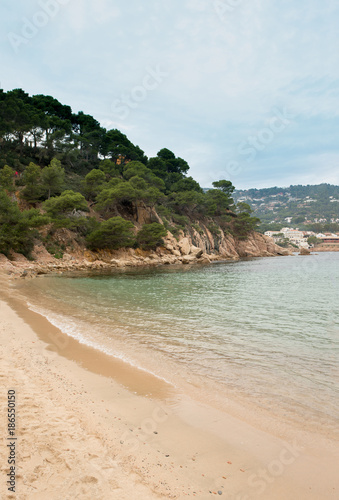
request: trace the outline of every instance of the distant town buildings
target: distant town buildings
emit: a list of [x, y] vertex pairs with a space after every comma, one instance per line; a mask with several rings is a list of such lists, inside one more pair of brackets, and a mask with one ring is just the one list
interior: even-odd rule
[[277, 245], [280, 242], [288, 240], [290, 243], [295, 245], [299, 248], [309, 248], [308, 238], [311, 236], [314, 236], [323, 243], [332, 244], [339, 244], [339, 234], [329, 233], [319, 233], [317, 234], [311, 231], [302, 231], [298, 229], [292, 229], [287, 227], [277, 231], [266, 231], [264, 234], [267, 236], [272, 237]]

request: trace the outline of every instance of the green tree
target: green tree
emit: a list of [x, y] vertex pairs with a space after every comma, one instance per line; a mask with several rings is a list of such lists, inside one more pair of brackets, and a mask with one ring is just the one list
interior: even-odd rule
[[143, 163], [147, 163], [147, 158], [144, 153], [139, 147], [132, 144], [129, 140], [125, 134], [116, 129], [113, 129], [106, 132], [103, 138], [101, 146], [100, 152], [104, 157], [108, 157], [117, 164], [123, 165], [129, 161], [134, 160], [139, 161]]
[[256, 217], [252, 217], [250, 215], [253, 211], [247, 203], [241, 202], [236, 205], [237, 212], [237, 216], [234, 218], [232, 223], [233, 233], [238, 239], [246, 239], [251, 232], [254, 231], [257, 226], [260, 222], [260, 219]]
[[165, 196], [160, 190], [153, 186], [149, 186], [146, 190], [140, 191], [138, 193], [138, 199], [139, 199], [145, 203], [145, 205], [153, 209], [155, 205], [163, 200], [164, 200]]
[[166, 148], [162, 148], [157, 154], [158, 158], [159, 158], [164, 162], [167, 172], [171, 173], [175, 173], [186, 174], [189, 169], [189, 165], [186, 161], [179, 157], [175, 157], [174, 153]]
[[220, 180], [212, 183], [215, 188], [219, 189], [223, 192], [229, 196], [234, 192], [235, 188], [232, 183], [231, 181], [224, 180]]
[[60, 194], [62, 190], [64, 185], [65, 173], [64, 168], [62, 168], [60, 161], [54, 158], [51, 161], [49, 166], [44, 168], [41, 173], [42, 187], [47, 193], [48, 200], [53, 195]]
[[137, 175], [131, 177], [129, 181], [130, 184], [138, 191], [142, 191], [147, 189], [147, 182], [141, 177]]
[[21, 193], [22, 198], [29, 202], [35, 203], [41, 199], [43, 193], [43, 189], [41, 185], [41, 168], [37, 165], [32, 162], [30, 162], [28, 166], [23, 173], [22, 180], [25, 186], [25, 187]]
[[134, 176], [138, 176], [144, 178], [146, 177], [148, 172], [151, 173], [150, 169], [149, 169], [142, 163], [138, 161], [132, 161], [128, 163], [124, 166], [123, 173], [124, 178], [128, 180]]
[[205, 193], [205, 197], [204, 204], [208, 215], [213, 216], [215, 215], [218, 216], [225, 214], [225, 211], [231, 207], [233, 203], [233, 199], [226, 193], [219, 189], [210, 189]]
[[106, 179], [106, 175], [102, 170], [96, 169], [92, 169], [85, 177], [83, 184], [83, 190], [85, 195], [87, 199], [93, 201], [100, 192], [104, 187]]
[[190, 191], [195, 191], [199, 193], [203, 193], [203, 191], [198, 182], [196, 181], [191, 177], [186, 177], [188, 178], [183, 178], [171, 185], [171, 191], [175, 192]]
[[84, 196], [71, 190], [65, 190], [60, 196], [51, 198], [43, 203], [43, 209], [53, 218], [67, 215], [71, 215], [75, 211], [88, 211], [87, 203]]
[[12, 192], [15, 190], [14, 183], [14, 179], [15, 173], [13, 169], [7, 165], [5, 165], [0, 171], [0, 186], [7, 190], [8, 192]]
[[167, 231], [165, 227], [161, 224], [154, 222], [155, 223], [145, 224], [137, 234], [137, 242], [141, 248], [146, 250], [153, 249], [164, 243], [162, 238], [167, 235]]
[[253, 212], [253, 211], [250, 206], [250, 205], [244, 202], [240, 202], [236, 204], [236, 209], [238, 213], [245, 213], [245, 212], [249, 214]]
[[99, 169], [103, 171], [103, 172], [111, 177], [115, 177], [120, 175], [121, 174], [119, 166], [111, 160], [107, 159], [102, 161], [101, 161], [99, 165]]
[[322, 240], [313, 235], [311, 235], [307, 240], [307, 241], [310, 245], [314, 245], [321, 244], [322, 242]]
[[89, 234], [86, 239], [88, 247], [93, 250], [100, 249], [116, 249], [133, 246], [135, 242], [135, 238], [132, 230], [134, 227], [133, 223], [118, 216], [109, 219], [101, 223], [98, 229]]
[[170, 202], [170, 206], [177, 211], [181, 212], [189, 210], [191, 212], [200, 207], [203, 207], [204, 201], [204, 195], [196, 191], [181, 191], [183, 192], [173, 193], [169, 196]]
[[161, 190], [165, 190], [165, 184], [163, 180], [155, 175], [150, 169], [140, 162], [136, 161], [132, 161], [127, 164], [124, 168], [123, 174], [125, 179], [129, 180], [133, 177], [138, 177], [142, 178], [149, 184]]
[[253, 217], [247, 212], [241, 212], [233, 221], [232, 225], [233, 229], [233, 234], [239, 239], [246, 239], [251, 232], [255, 230], [256, 226], [260, 223], [260, 219]]
[[166, 165], [165, 161], [158, 157], [154, 157], [149, 159], [147, 165], [148, 168], [153, 171], [154, 174], [162, 179], [166, 177], [167, 171]]
[[305, 221], [305, 215], [298, 215], [297, 217], [293, 219], [293, 222], [296, 224], [303, 224]]
[[120, 203], [130, 203], [136, 200], [137, 196], [136, 190], [134, 188], [129, 182], [118, 183], [115, 187], [108, 189], [103, 189], [97, 197], [97, 209], [100, 211], [110, 211], [115, 208]]
[[34, 246], [34, 239], [39, 236], [35, 228], [50, 222], [47, 216], [41, 216], [38, 210], [32, 209], [21, 212], [16, 202], [11, 201], [8, 195], [2, 190], [0, 190], [0, 252], [9, 257], [11, 251], [17, 252], [29, 257]]

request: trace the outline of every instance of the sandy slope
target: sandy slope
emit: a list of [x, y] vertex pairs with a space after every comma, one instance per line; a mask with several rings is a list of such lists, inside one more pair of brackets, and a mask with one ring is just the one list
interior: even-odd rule
[[[1, 324], [0, 328], [1, 342], [0, 352], [1, 358], [0, 374], [2, 387], [17, 389], [18, 454], [19, 472], [15, 499], [73, 499], [77, 498], [114, 499], [126, 499], [139, 498], [152, 499], [160, 498], [141, 482], [139, 477], [130, 473], [119, 466], [114, 453], [97, 428], [89, 408], [85, 420], [77, 404], [79, 387], [73, 386], [70, 380], [57, 372], [53, 354], [35, 346], [37, 339], [26, 329], [22, 345], [18, 347], [16, 337], [21, 334], [24, 327], [3, 302], [1, 308]], [[1, 445], [0, 453], [2, 470], [5, 469], [7, 450]], [[6, 420], [1, 418], [1, 435], [6, 436]], [[2, 475], [1, 486], [1, 498], [6, 498], [4, 488], [4, 480]], [[4, 394], [2, 390], [1, 407], [5, 407]], [[7, 322], [3, 320], [6, 315]]]

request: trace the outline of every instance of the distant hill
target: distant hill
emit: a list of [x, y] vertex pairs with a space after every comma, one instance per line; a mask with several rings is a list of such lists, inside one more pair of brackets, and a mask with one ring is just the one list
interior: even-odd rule
[[234, 202], [245, 202], [249, 204], [254, 212], [255, 216], [260, 218], [261, 222], [261, 230], [266, 230], [270, 227], [281, 226], [302, 227], [317, 224], [339, 224], [339, 186], [324, 183], [319, 185], [293, 185], [284, 188], [280, 187], [276, 187], [260, 189], [236, 190], [233, 194]]

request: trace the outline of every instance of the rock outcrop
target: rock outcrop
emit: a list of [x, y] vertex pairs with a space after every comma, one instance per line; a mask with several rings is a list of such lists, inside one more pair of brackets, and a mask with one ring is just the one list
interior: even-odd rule
[[10, 275], [27, 278], [49, 273], [58, 273], [76, 271], [102, 271], [114, 268], [123, 269], [133, 266], [138, 267], [149, 267], [163, 265], [177, 265], [208, 264], [214, 261], [227, 260], [237, 260], [241, 258], [258, 257], [265, 257], [281, 255], [293, 255], [289, 250], [277, 246], [271, 238], [255, 232], [251, 233], [247, 239], [239, 240], [219, 228], [217, 234], [213, 236], [209, 228], [204, 228], [204, 234], [191, 228], [190, 234], [181, 231], [177, 239], [169, 231], [164, 239], [164, 245], [159, 247], [155, 251], [129, 248], [130, 249], [89, 251], [73, 240], [71, 231], [61, 230], [59, 237], [67, 248], [60, 259], [53, 257], [39, 241], [36, 245], [33, 252], [33, 261], [29, 261], [20, 254], [12, 254], [10, 260], [0, 254], [0, 268]]
[[309, 255], [311, 254], [310, 250], [307, 249], [302, 247], [300, 250], [300, 251], [298, 255]]

